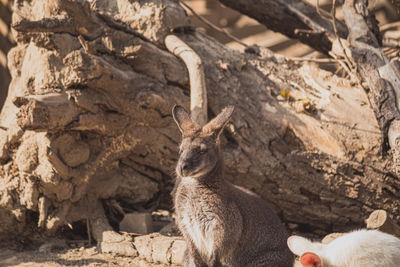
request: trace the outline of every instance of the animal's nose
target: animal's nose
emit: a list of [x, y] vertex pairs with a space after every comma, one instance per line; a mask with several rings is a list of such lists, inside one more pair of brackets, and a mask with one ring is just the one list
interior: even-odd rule
[[190, 168], [190, 164], [186, 162], [182, 163], [181, 167], [182, 171], [186, 171]]

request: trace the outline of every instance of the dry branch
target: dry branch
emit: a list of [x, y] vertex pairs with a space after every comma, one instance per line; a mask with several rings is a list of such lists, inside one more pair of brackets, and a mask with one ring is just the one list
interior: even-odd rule
[[[316, 12], [316, 8], [305, 1], [267, 0], [258, 1], [236, 0], [218, 0], [223, 4], [255, 19], [273, 31], [279, 32], [291, 38], [297, 39], [313, 48], [326, 54], [331, 50], [332, 43], [336, 38], [329, 14], [323, 10], [319, 9], [319, 12]], [[339, 38], [346, 38], [348, 32], [345, 26], [342, 22], [337, 22], [337, 30]]]
[[387, 212], [383, 210], [374, 210], [370, 215], [366, 221], [367, 227], [367, 229], [376, 229], [396, 236], [400, 238], [400, 226], [393, 221], [389, 216]]
[[165, 39], [165, 44], [168, 50], [180, 58], [184, 61], [187, 67], [189, 75], [190, 85], [190, 107], [192, 119], [200, 125], [205, 125], [207, 122], [207, 92], [204, 73], [202, 62], [200, 57], [196, 54], [197, 53], [175, 35], [168, 35]]
[[[361, 76], [368, 84], [370, 91], [368, 95], [383, 135], [390, 145], [393, 155], [393, 159], [396, 165], [395, 170], [398, 174], [400, 171], [400, 138], [399, 140], [400, 132], [399, 122], [400, 116], [399, 110], [400, 90], [400, 82], [399, 69], [397, 64], [391, 63], [382, 50], [374, 31], [373, 22], [364, 1], [360, 0], [345, 1], [343, 8], [344, 17], [347, 25], [350, 30], [348, 40], [351, 51], [352, 57], [357, 66]], [[388, 150], [384, 146], [383, 151]]]
[[69, 33], [75, 35], [77, 33], [74, 27], [73, 23], [70, 18], [61, 17], [59, 18], [45, 18], [39, 21], [34, 21], [24, 18], [16, 22], [11, 25], [15, 30], [22, 32], [50, 32]]
[[209, 27], [219, 32], [221, 32], [227, 36], [229, 38], [245, 47], [248, 47], [248, 45], [236, 37], [231, 34], [226, 30], [219, 27], [212, 23], [208, 20], [202, 16], [201, 16], [194, 11], [190, 6], [183, 1], [180, 1], [180, 3], [184, 8], [189, 10], [192, 14]]

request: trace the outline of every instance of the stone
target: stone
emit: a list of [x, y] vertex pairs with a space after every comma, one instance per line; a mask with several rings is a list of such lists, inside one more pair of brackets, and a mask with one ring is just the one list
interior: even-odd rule
[[159, 233], [151, 233], [153, 234], [135, 237], [134, 241], [134, 245], [138, 252], [140, 258], [144, 259], [150, 263], [175, 264], [181, 265], [183, 261], [184, 252], [186, 248], [185, 241], [180, 237], [172, 237], [164, 236]]
[[155, 234], [152, 234], [148, 235], [138, 236], [134, 238], [134, 245], [137, 250], [139, 254], [140, 258], [144, 259], [148, 262], [153, 262], [152, 257], [152, 245], [151, 241]]
[[150, 213], [141, 213], [135, 212], [133, 213], [125, 214], [125, 215], [119, 226], [120, 230], [126, 232], [130, 233], [143, 234], [148, 234], [152, 232], [153, 232], [153, 226], [152, 217]]
[[152, 256], [153, 262], [166, 263], [170, 263], [171, 261], [171, 255], [170, 250], [171, 246], [174, 241], [173, 239], [161, 235], [157, 237], [159, 238], [155, 238], [153, 239], [152, 248]]
[[327, 235], [322, 239], [321, 243], [326, 244], [327, 244], [339, 237], [345, 234], [346, 233], [331, 233]]
[[138, 254], [137, 250], [133, 246], [132, 242], [126, 241], [122, 241], [124, 242], [117, 242], [119, 243], [111, 242], [101, 242], [98, 246], [101, 252], [104, 253], [113, 253], [119, 255], [136, 257]]
[[186, 249], [186, 244], [184, 240], [180, 239], [175, 239], [175, 240], [170, 250], [171, 258], [171, 263], [174, 264], [182, 264], [183, 262], [184, 253]]

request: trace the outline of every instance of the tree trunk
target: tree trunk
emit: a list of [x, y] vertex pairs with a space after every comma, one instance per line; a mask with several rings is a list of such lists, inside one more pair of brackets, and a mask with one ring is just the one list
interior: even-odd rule
[[0, 2], [0, 111], [7, 95], [7, 89], [11, 79], [9, 72], [7, 68], [7, 55], [8, 51], [12, 48], [14, 44], [11, 32], [9, 25], [11, 24], [11, 17], [12, 11], [11, 13], [12, 1], [10, 0], [4, 0]]
[[223, 4], [253, 18], [273, 31], [279, 32], [291, 38], [296, 39], [323, 53], [327, 54], [331, 51], [333, 42], [336, 38], [336, 35], [342, 38], [346, 38], [348, 33], [346, 26], [340, 21], [336, 22], [336, 34], [333, 26], [331, 15], [321, 9], [317, 9], [309, 3], [303, 0], [264, 0], [260, 1], [236, 0], [218, 0]]
[[[255, 191], [271, 204], [292, 230], [322, 234], [333, 231], [344, 231], [362, 226], [372, 209], [384, 209], [396, 220], [400, 220], [399, 179], [391, 170], [391, 158], [381, 154], [382, 135], [367, 97], [362, 88], [347, 80], [325, 71], [312, 64], [297, 64], [261, 48], [260, 55], [232, 51], [202, 33], [192, 29], [183, 10], [175, 0], [136, 1], [95, 1], [93, 5], [80, 1], [20, 1], [15, 2], [13, 23], [18, 44], [8, 55], [12, 80], [7, 98], [0, 117], [0, 148], [0, 173], [2, 180], [0, 188], [0, 236], [22, 233], [30, 223], [38, 223], [44, 232], [53, 233], [63, 225], [89, 219], [96, 237], [110, 230], [100, 210], [95, 217], [92, 210], [103, 209], [98, 200], [114, 199], [124, 208], [172, 208], [169, 195], [174, 183], [174, 169], [180, 136], [171, 116], [171, 109], [175, 103], [189, 108], [189, 77], [184, 63], [165, 48], [163, 39], [173, 31], [200, 56], [204, 66], [210, 119], [227, 105], [235, 105], [235, 113], [223, 136], [223, 152], [225, 159], [227, 180]], [[101, 223], [95, 223], [96, 218], [102, 218]]]

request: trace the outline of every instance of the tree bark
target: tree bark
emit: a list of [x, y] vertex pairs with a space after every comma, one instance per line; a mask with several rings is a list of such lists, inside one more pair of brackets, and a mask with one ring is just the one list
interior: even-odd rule
[[[274, 207], [291, 230], [322, 234], [334, 231], [340, 232], [359, 227], [374, 209], [384, 209], [396, 220], [400, 220], [399, 179], [391, 170], [391, 158], [381, 154], [382, 135], [373, 111], [363, 90], [349, 81], [322, 70], [311, 64], [297, 64], [261, 48], [260, 56], [230, 50], [202, 33], [192, 29], [184, 12], [175, 0], [137, 1], [97, 1], [91, 6], [81, 6], [83, 1], [64, 1], [59, 5], [54, 1], [35, 0], [31, 1], [16, 1], [13, 23], [25, 27], [16, 29], [18, 44], [9, 54], [12, 78], [8, 97], [0, 115], [0, 123], [6, 130], [0, 129], [0, 173], [2, 180], [0, 191], [1, 236], [22, 232], [37, 217], [44, 232], [53, 233], [64, 224], [92, 218], [88, 208], [88, 199], [95, 203], [103, 226], [95, 229], [95, 237], [110, 230], [103, 217], [98, 200], [115, 199], [123, 208], [142, 207], [171, 207], [169, 194], [174, 182], [174, 170], [180, 135], [169, 112], [175, 103], [189, 107], [189, 80], [185, 65], [164, 47], [164, 37], [176, 29], [185, 29], [176, 34], [202, 59], [208, 96], [209, 119], [227, 105], [235, 105], [235, 113], [222, 138], [227, 178], [258, 193]], [[71, 22], [69, 28], [37, 27], [50, 17]]]
[[400, 64], [396, 61], [390, 61], [381, 48], [379, 33], [375, 17], [371, 15], [367, 8], [367, 2], [358, 0], [354, 1], [347, 1], [343, 6], [344, 17], [350, 31], [348, 42], [351, 52], [351, 56], [363, 81], [367, 82], [369, 91], [368, 95], [373, 109], [385, 141], [383, 148], [384, 153], [391, 149], [394, 163], [393, 171], [400, 175], [400, 115], [399, 111], [400, 91]]
[[6, 61], [8, 51], [15, 45], [13, 41], [10, 27], [11, 21], [11, 13], [12, 15], [11, 9], [12, 3], [11, 5], [11, 0], [4, 0], [0, 2], [0, 23], [1, 27], [0, 36], [0, 111], [7, 95], [7, 89], [11, 79], [9, 72], [7, 68], [7, 59]]
[[244, 14], [256, 20], [270, 29], [274, 31], [279, 32], [291, 38], [297, 39], [318, 51], [328, 54], [331, 50], [333, 41], [338, 37], [343, 38], [347, 37], [348, 31], [343, 22], [336, 21], [337, 32], [336, 36], [331, 15], [325, 11], [320, 9], [318, 14], [315, 7], [303, 0], [264, 0], [260, 1], [236, 0], [218, 0], [223, 4]]

